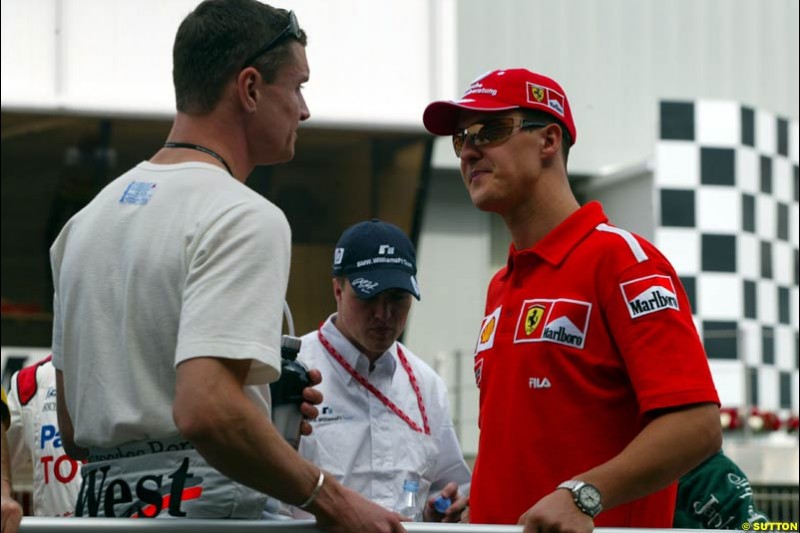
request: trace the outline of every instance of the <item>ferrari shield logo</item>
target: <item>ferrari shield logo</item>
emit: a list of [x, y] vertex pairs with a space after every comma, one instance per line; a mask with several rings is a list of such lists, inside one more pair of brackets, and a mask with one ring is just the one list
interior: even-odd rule
[[527, 335], [531, 335], [536, 329], [543, 315], [544, 315], [545, 307], [544, 305], [537, 304], [530, 307], [527, 312], [525, 319], [525, 331]]
[[518, 318], [515, 338], [515, 342], [525, 339], [529, 340], [538, 339], [541, 335], [540, 327], [541, 328], [552, 304], [552, 300], [537, 299], [524, 301]]
[[529, 84], [530, 95], [534, 98], [536, 102], [543, 102], [545, 95], [545, 89], [537, 85]]

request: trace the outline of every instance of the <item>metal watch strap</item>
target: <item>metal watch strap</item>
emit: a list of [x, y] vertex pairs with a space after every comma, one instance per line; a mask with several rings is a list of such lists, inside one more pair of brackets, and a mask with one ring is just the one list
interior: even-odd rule
[[573, 492], [577, 490], [586, 483], [579, 480], [569, 480], [565, 481], [558, 485], [558, 490], [563, 488]]
[[589, 508], [580, 500], [580, 492], [583, 487], [589, 487], [597, 492], [598, 496], [600, 495], [599, 490], [594, 486], [582, 481], [573, 479], [565, 481], [558, 485], [556, 489], [564, 489], [569, 490], [572, 494], [573, 500], [580, 511], [594, 519], [602, 510], [602, 504], [598, 503], [597, 506]]

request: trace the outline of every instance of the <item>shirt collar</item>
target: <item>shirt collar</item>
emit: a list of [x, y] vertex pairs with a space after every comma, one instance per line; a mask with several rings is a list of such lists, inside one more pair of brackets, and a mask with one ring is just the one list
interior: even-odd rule
[[[353, 368], [360, 374], [366, 377], [370, 376], [369, 367], [369, 359], [352, 344], [332, 322], [336, 315], [335, 313], [328, 317], [321, 328], [322, 332], [325, 337], [344, 359]], [[385, 374], [389, 376], [393, 376], [397, 365], [396, 353], [397, 347], [397, 342], [394, 342], [390, 348], [376, 360], [375, 368], [371, 374]], [[345, 378], [354, 379], [339, 364], [334, 362], [334, 367], [338, 367], [344, 373], [341, 377]]]
[[561, 264], [573, 249], [581, 242], [595, 229], [597, 225], [609, 221], [598, 201], [588, 203], [573, 213], [563, 221], [532, 247], [517, 251], [512, 242], [510, 246], [507, 266], [509, 273], [516, 262], [537, 256], [548, 263], [554, 266]]

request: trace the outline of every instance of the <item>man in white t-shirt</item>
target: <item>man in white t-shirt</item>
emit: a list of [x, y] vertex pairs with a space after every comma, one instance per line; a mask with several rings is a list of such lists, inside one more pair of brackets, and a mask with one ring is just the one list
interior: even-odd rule
[[[354, 225], [343, 233], [335, 249], [333, 265], [333, 291], [337, 304], [337, 313], [328, 318], [320, 328], [303, 336], [299, 359], [323, 373], [321, 414], [313, 423], [314, 433], [301, 439], [300, 450], [302, 455], [332, 474], [346, 486], [388, 508], [396, 508], [407, 479], [419, 490], [419, 517], [429, 521], [459, 521], [471, 477], [454, 431], [445, 383], [428, 365], [397, 340], [404, 330], [413, 297], [419, 299], [414, 245], [398, 227], [375, 219]], [[451, 500], [437, 510], [433, 503], [439, 496]]]
[[[293, 13], [251, 0], [206, 0], [185, 18], [178, 29], [173, 50], [173, 77], [178, 111], [166, 143], [154, 156], [110, 183], [64, 227], [51, 249], [54, 290], [53, 363], [57, 370], [58, 414], [64, 447], [73, 458], [88, 458], [76, 507], [76, 516], [112, 516], [214, 518], [260, 518], [267, 494], [311, 511], [321, 528], [331, 531], [402, 531], [399, 517], [346, 489], [287, 445], [269, 421], [268, 383], [279, 376], [282, 309], [288, 278], [291, 239], [288, 223], [280, 209], [243, 184], [255, 166], [291, 161], [299, 123], [310, 117], [301, 89], [310, 76], [305, 51], [306, 36]], [[319, 393], [307, 388], [305, 398], [312, 404], [322, 401]], [[305, 404], [305, 416], [316, 416], [315, 407]]]
[[55, 370], [49, 357], [24, 368], [12, 375], [8, 401], [11, 418], [7, 436], [9, 441], [12, 466], [15, 480], [33, 477], [33, 510], [35, 516], [73, 516], [81, 481], [81, 463], [68, 456], [64, 450], [58, 424], [56, 406]]

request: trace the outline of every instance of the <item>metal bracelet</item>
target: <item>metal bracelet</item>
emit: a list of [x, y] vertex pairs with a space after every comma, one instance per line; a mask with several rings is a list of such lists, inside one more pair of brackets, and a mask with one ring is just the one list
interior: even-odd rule
[[318, 495], [323, 485], [325, 477], [324, 472], [320, 470], [319, 478], [315, 487], [312, 491], [308, 499], [297, 507], [301, 509], [306, 509], [310, 505], [311, 505]]

